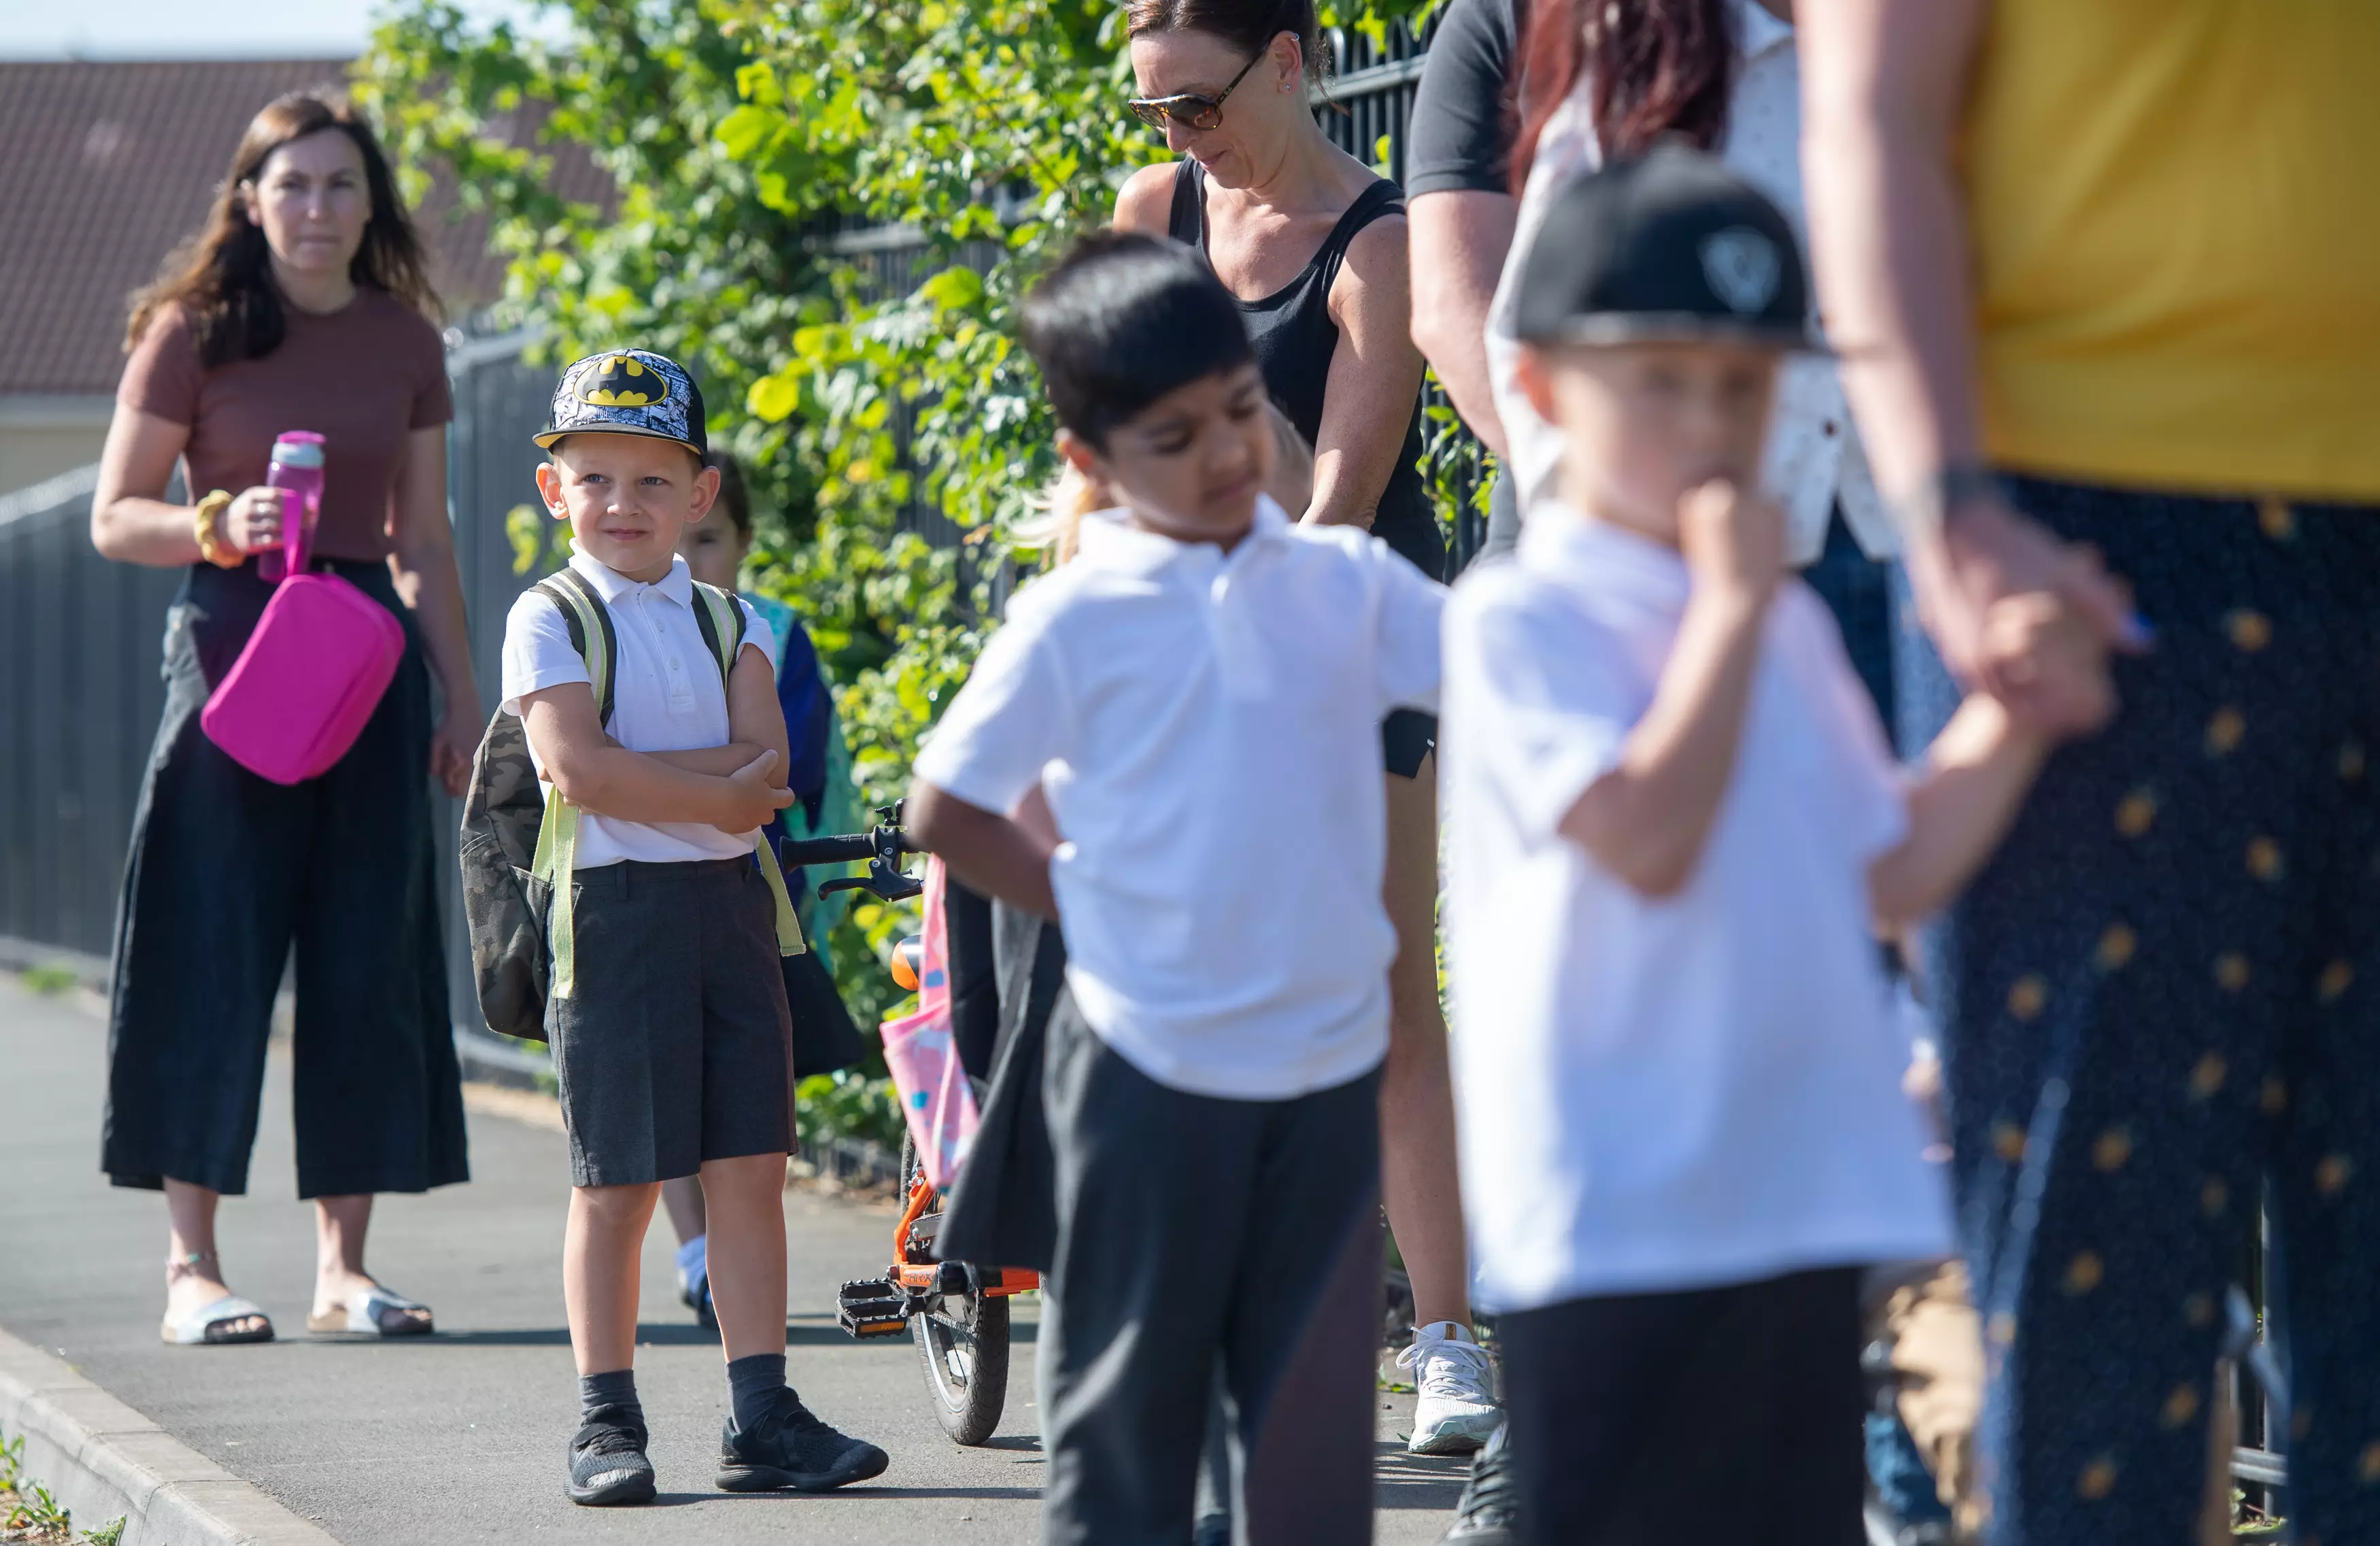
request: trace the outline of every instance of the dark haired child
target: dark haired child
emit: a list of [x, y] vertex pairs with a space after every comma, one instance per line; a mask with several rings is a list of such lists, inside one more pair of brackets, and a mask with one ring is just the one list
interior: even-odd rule
[[771, 889], [753, 856], [763, 825], [793, 798], [777, 775], [786, 752], [763, 623], [743, 608], [744, 642], [723, 683], [698, 610], [709, 607], [674, 545], [715, 501], [719, 474], [704, 465], [705, 429], [699, 391], [681, 367], [661, 356], [629, 349], [574, 363], [557, 386], [537, 484], [550, 513], [570, 523], [575, 551], [563, 582], [612, 626], [582, 637], [611, 648], [609, 705], [598, 705], [586, 659], [559, 603], [541, 589], [526, 592], [508, 615], [503, 688], [563, 820], [548, 829], [572, 876], [551, 907], [555, 964], [546, 1019], [571, 1153], [573, 1191], [565, 1240], [565, 1291], [584, 1419], [570, 1448], [568, 1495], [584, 1505], [651, 1502], [656, 1491], [633, 1373], [639, 1253], [662, 1181], [698, 1174], [710, 1219], [709, 1261], [733, 1401], [715, 1481], [723, 1491], [824, 1490], [880, 1474], [886, 1455], [813, 1417], [784, 1382], [785, 1238], [781, 1190], [793, 1135], [791, 1029]]
[[[1368, 1541], [1379, 1262], [1378, 1087], [1390, 1033], [1387, 974], [1395, 939], [1381, 900], [1386, 837], [1378, 725], [1388, 709], [1435, 702], [1440, 587], [1358, 530], [1294, 525], [1262, 493], [1276, 453], [1266, 393], [1235, 303], [1188, 249], [1153, 236], [1105, 234], [1083, 241], [1026, 300], [1024, 332], [1057, 413], [1062, 455], [1123, 502], [1083, 521], [1075, 561], [1025, 588], [917, 762], [911, 830], [970, 886], [1064, 924], [1071, 995], [1050, 1024], [1044, 1090], [1056, 1169], [1058, 1228], [1042, 1352], [1047, 1541], [1114, 1546], [1185, 1540], [1210, 1395], [1219, 1368], [1228, 1404], [1238, 1516], [1250, 1541]], [[1065, 840], [1053, 849], [1012, 816], [1038, 788]]]
[[[1913, 776], [1903, 777], [1825, 604], [1786, 573], [1782, 513], [1755, 489], [1780, 362], [1810, 343], [1802, 262], [1784, 216], [1715, 159], [1674, 146], [1586, 176], [1561, 194], [1524, 261], [1519, 308], [1524, 387], [1566, 440], [1561, 501], [1533, 512], [1513, 562], [1482, 570], [1459, 587], [1446, 615], [1449, 921], [1465, 1199], [1484, 1299], [1499, 1313], [1525, 1538], [1569, 1546], [1654, 1540], [1831, 1546], [1862, 1539], [1861, 1268], [1948, 1254], [1949, 1211], [1917, 1110], [1900, 1087], [1907, 1056], [1871, 930], [1920, 919], [1961, 888], [2000, 839], [2049, 749], [1988, 697], [1970, 697]], [[2051, 610], [2016, 600], [1991, 620], [2085, 690], [2105, 693], [2105, 653]]]

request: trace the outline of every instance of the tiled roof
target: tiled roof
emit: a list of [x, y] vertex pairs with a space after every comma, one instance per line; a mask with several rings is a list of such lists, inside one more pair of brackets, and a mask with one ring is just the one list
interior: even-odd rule
[[[166, 252], [200, 226], [246, 125], [265, 103], [287, 91], [340, 84], [347, 60], [0, 62], [0, 210], [7, 213], [12, 236], [0, 246], [0, 394], [111, 393], [121, 374], [128, 296], [154, 277]], [[435, 194], [415, 218], [432, 252], [432, 275], [451, 319], [458, 320], [501, 290], [502, 261], [486, 251], [484, 218], [449, 222], [442, 212], [452, 201]], [[601, 177], [580, 157], [563, 163], [561, 179], [578, 185]], [[576, 198], [596, 197], [592, 187], [572, 187]]]

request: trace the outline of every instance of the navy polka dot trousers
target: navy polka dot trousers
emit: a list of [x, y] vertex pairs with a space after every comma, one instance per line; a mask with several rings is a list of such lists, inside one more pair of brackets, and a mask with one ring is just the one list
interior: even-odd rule
[[[1960, 1225], [1985, 1329], [1988, 1391], [1980, 1442], [1994, 1546], [2089, 1546], [2189, 1540], [2204, 1482], [2220, 1314], [2271, 1178], [2296, 1408], [2286, 1504], [2304, 1546], [2380, 1542], [2380, 509], [2181, 498], [2016, 479], [2015, 503], [2067, 537], [2096, 544], [2158, 634], [2152, 653], [2118, 662], [2121, 713], [2107, 732], [2057, 752], [1998, 854], [1926, 937], [1922, 959], [1943, 1033]], [[1948, 719], [1959, 692], [1921, 634], [1898, 629], [1896, 674], [1904, 743], [1920, 746]]]

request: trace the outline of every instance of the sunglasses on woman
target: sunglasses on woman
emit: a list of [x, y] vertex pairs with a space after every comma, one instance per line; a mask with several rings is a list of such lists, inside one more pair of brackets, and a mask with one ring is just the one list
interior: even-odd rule
[[1249, 60], [1220, 93], [1211, 98], [1199, 93], [1184, 93], [1156, 98], [1134, 98], [1127, 106], [1139, 120], [1152, 128], [1163, 129], [1170, 119], [1197, 132], [1211, 131], [1220, 126], [1224, 103], [1259, 60], [1267, 56], [1261, 52]]

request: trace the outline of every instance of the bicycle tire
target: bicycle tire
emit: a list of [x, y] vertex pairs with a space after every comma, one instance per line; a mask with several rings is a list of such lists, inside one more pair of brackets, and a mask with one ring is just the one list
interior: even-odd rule
[[[1010, 1362], [1011, 1318], [1008, 1298], [966, 1294], [931, 1296], [911, 1320], [910, 1329], [939, 1423], [954, 1443], [970, 1447], [981, 1445], [995, 1433], [1003, 1410]], [[917, 1166], [914, 1144], [905, 1139], [902, 1166], [904, 1193]]]
[[[1010, 1309], [1006, 1298], [971, 1295], [944, 1297], [945, 1306], [954, 1298], [965, 1300], [964, 1341], [953, 1333], [960, 1329], [929, 1311], [921, 1311], [912, 1319], [912, 1332], [934, 1401], [938, 1419], [953, 1443], [969, 1447], [981, 1445], [995, 1433], [1003, 1409], [1010, 1350]], [[964, 1369], [952, 1366], [955, 1357]]]

